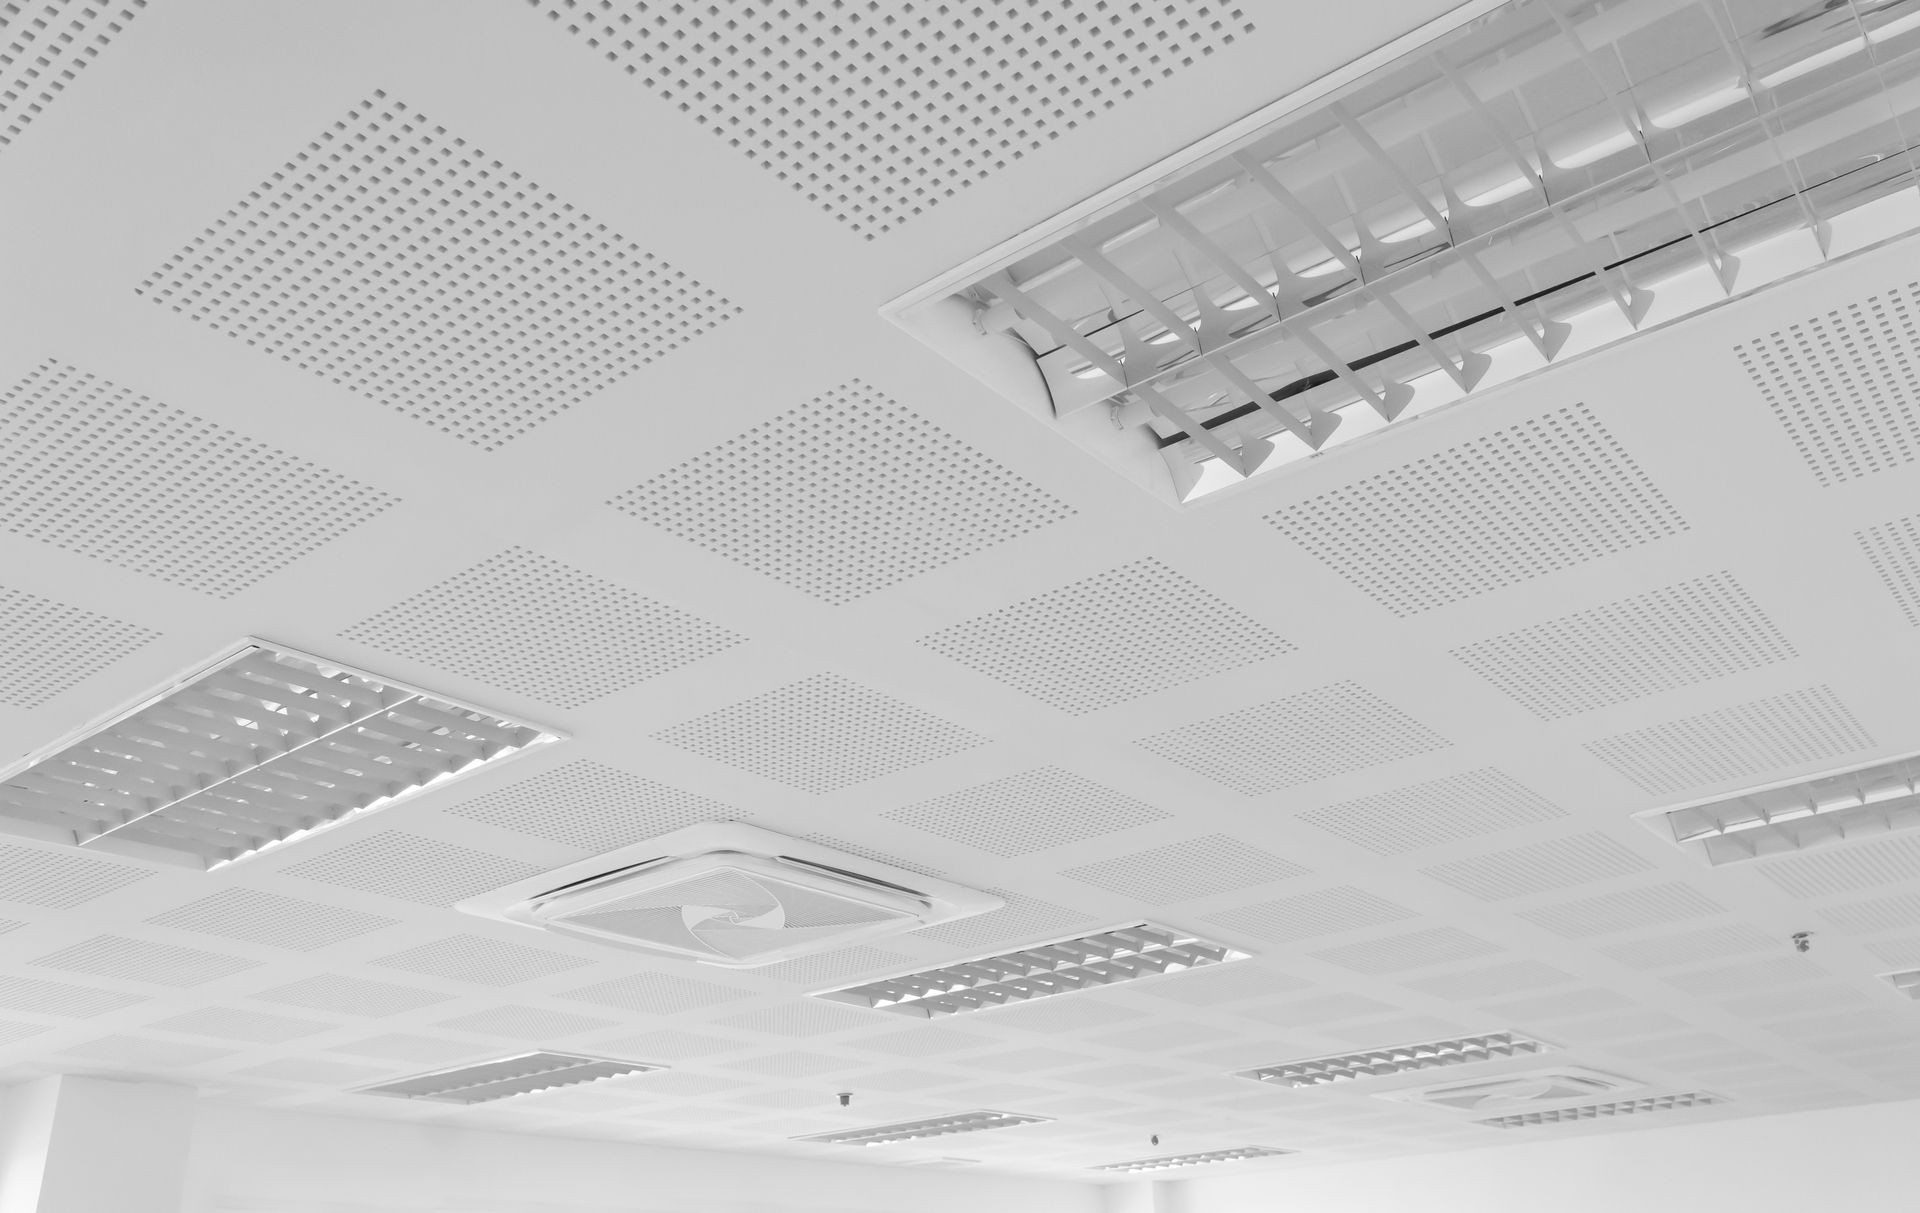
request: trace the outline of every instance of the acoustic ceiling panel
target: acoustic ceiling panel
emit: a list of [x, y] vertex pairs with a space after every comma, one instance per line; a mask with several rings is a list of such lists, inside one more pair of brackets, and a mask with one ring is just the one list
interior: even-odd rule
[[511, 1039], [542, 1040], [583, 1034], [618, 1027], [620, 1021], [597, 1016], [589, 1016], [518, 1004], [505, 1004], [435, 1022], [435, 1027], [479, 1035]]
[[251, 998], [351, 1016], [381, 1017], [411, 1011], [450, 999], [452, 995], [414, 987], [335, 974], [321, 974], [255, 993]]
[[0, 900], [57, 909], [73, 908], [156, 874], [150, 869], [57, 851], [0, 845]]
[[146, 919], [150, 924], [299, 951], [312, 951], [394, 925], [398, 919], [339, 906], [293, 898], [253, 889], [229, 888]]
[[1677, 881], [1544, 905], [1519, 912], [1519, 916], [1549, 931], [1572, 939], [1678, 923], [1725, 913], [1725, 908], [1689, 885]]
[[1206, 915], [1206, 920], [1252, 937], [1276, 943], [1287, 943], [1414, 918], [1417, 912], [1353, 886], [1340, 886], [1284, 897]]
[[584, 1002], [652, 1015], [669, 1014], [716, 1006], [750, 997], [753, 992], [737, 987], [668, 973], [641, 973], [571, 990], [556, 996], [566, 1000]]
[[1920, 626], [1920, 516], [1909, 516], [1856, 531], [1855, 538], [1869, 563], [1909, 625]]
[[0, 976], [0, 1008], [66, 1018], [89, 1018], [126, 1008], [149, 1000], [145, 996], [92, 987], [20, 977]]
[[1468, 839], [1566, 816], [1565, 810], [1494, 768], [1483, 768], [1329, 805], [1299, 815], [1300, 820], [1377, 854], [1396, 854]]
[[1862, 934], [1906, 928], [1920, 927], [1920, 892], [1867, 899], [1822, 907], [1820, 915], [1839, 929]]
[[1771, 772], [1837, 758], [1874, 748], [1878, 744], [1828, 686], [1818, 685], [1615, 734], [1586, 743], [1588, 751], [1649, 794], [1669, 794], [1737, 780], [1754, 782]]
[[1454, 962], [1497, 954], [1503, 950], [1500, 946], [1451, 927], [1437, 927], [1408, 933], [1353, 943], [1311, 953], [1315, 959], [1362, 973], [1375, 975]]
[[1783, 856], [1756, 864], [1755, 870], [1795, 898], [1822, 897], [1920, 879], [1920, 838], [1899, 835], [1810, 853]]
[[165, 1018], [146, 1025], [148, 1029], [221, 1039], [266, 1044], [279, 1044], [331, 1030], [337, 1025], [228, 1007], [206, 1007]]
[[36, 708], [159, 637], [159, 632], [20, 590], [0, 587], [0, 703], [26, 709]]
[[1269, 523], [1397, 616], [1412, 615], [1683, 532], [1688, 524], [1587, 406], [1573, 404], [1284, 508], [1266, 517]]
[[1141, 747], [1251, 797], [1443, 748], [1452, 743], [1357, 684], [1346, 680], [1203, 720], [1142, 739]]
[[1423, 874], [1483, 900], [1499, 900], [1561, 889], [1651, 870], [1654, 864], [1603, 834], [1587, 833], [1486, 854], [1421, 869]]
[[429, 976], [496, 987], [517, 984], [591, 965], [593, 961], [543, 948], [535, 948], [463, 933], [369, 960], [371, 965]]
[[103, 934], [37, 958], [29, 962], [37, 966], [126, 981], [182, 987], [195, 986], [259, 966], [259, 961], [119, 936]]
[[401, 831], [388, 830], [284, 868], [285, 874], [324, 884], [424, 904], [446, 906], [470, 896], [534, 876], [541, 870], [537, 865]]
[[154, 272], [137, 289], [150, 300], [483, 450], [494, 450], [736, 315], [737, 306], [398, 100], [377, 91], [320, 134]]
[[1070, 714], [1082, 714], [1292, 651], [1296, 647], [1264, 625], [1151, 556], [954, 625], [920, 639], [922, 645]]
[[870, 241], [1145, 89], [1227, 46], [1254, 27], [1239, 8], [1204, 0], [1157, 0], [1118, 6], [1087, 0], [1017, 0], [985, 8], [908, 0], [854, 9], [747, 9], [754, 21], [727, 4], [657, 6], [641, 0], [527, 0], [562, 28]]
[[32, 121], [142, 12], [148, 0], [126, 0], [116, 3], [93, 0], [17, 0], [0, 11], [0, 150], [16, 141]]
[[1404, 985], [1434, 997], [1455, 1001], [1481, 1001], [1523, 991], [1570, 983], [1575, 979], [1565, 972], [1540, 962], [1523, 960], [1475, 969], [1402, 980]]
[[1788, 944], [1743, 923], [1737, 923], [1664, 934], [1598, 948], [1601, 953], [1627, 966], [1639, 969], [1651, 969], [1720, 960], [1754, 953], [1784, 949]]
[[974, 949], [991, 947], [1011, 941], [1061, 933], [1091, 923], [1092, 916], [1081, 911], [1003, 889], [991, 888], [985, 890], [1007, 903], [999, 910], [912, 932], [914, 936], [959, 948]]
[[0, 530], [219, 597], [232, 597], [394, 506], [398, 497], [70, 366], [47, 361], [0, 397]]
[[1452, 651], [1456, 658], [1543, 719], [1552, 720], [1794, 658], [1796, 650], [1729, 574], [1723, 572], [1670, 586], [1475, 642]]
[[1059, 767], [1042, 767], [970, 787], [947, 795], [884, 812], [881, 817], [1003, 857], [1014, 857], [1073, 843], [1166, 819], [1170, 813]]
[[573, 709], [746, 642], [746, 638], [623, 586], [517, 546], [454, 575], [341, 631], [340, 636], [470, 678]]
[[1306, 868], [1218, 833], [1067, 869], [1060, 874], [1124, 896], [1156, 905], [1194, 899], [1305, 875]]
[[727, 805], [590, 760], [578, 759], [445, 809], [449, 814], [599, 854], [700, 823], [735, 820], [745, 816]]

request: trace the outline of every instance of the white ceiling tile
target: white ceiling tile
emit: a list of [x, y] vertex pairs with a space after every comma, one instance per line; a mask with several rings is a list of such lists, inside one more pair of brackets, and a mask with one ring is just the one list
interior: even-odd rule
[[377, 1017], [401, 1013], [448, 1000], [450, 996], [430, 990], [332, 974], [323, 974], [255, 993], [251, 998], [349, 1015]]
[[107, 934], [93, 938], [31, 960], [37, 966], [114, 979], [182, 987], [198, 985], [258, 966], [259, 961]]
[[339, 906], [306, 901], [253, 889], [235, 888], [218, 892], [146, 919], [148, 923], [186, 931], [301, 951], [312, 951], [394, 925], [398, 919]]
[[1451, 927], [1438, 927], [1339, 946], [1311, 953], [1315, 959], [1365, 974], [1380, 974], [1453, 962], [1496, 954], [1504, 950], [1499, 946]]
[[69, 853], [0, 845], [0, 900], [59, 909], [75, 907], [156, 874], [151, 870], [127, 864], [89, 858]]
[[159, 638], [159, 632], [17, 589], [0, 586], [0, 703], [30, 710], [69, 690], [138, 649]]
[[1071, 772], [1045, 766], [888, 811], [883, 818], [1004, 857], [1013, 857], [1074, 843], [1166, 819], [1169, 813]]
[[1822, 685], [1718, 708], [1711, 711], [1622, 732], [1585, 743], [1588, 751], [1649, 794], [1667, 794], [1738, 780], [1764, 782], [1769, 773], [1873, 749], [1877, 744], [1830, 688]]
[[1775, 858], [1754, 865], [1756, 871], [1792, 897], [1813, 898], [1858, 891], [1883, 885], [1920, 879], [1920, 838], [1897, 835], [1843, 847]]
[[1726, 909], [1688, 884], [1672, 882], [1561, 902], [1521, 911], [1518, 916], [1546, 930], [1568, 937], [1579, 938], [1687, 921], [1722, 914]]
[[1060, 874], [1153, 905], [1196, 899], [1305, 875], [1307, 869], [1228, 836], [1215, 834], [1066, 869]]
[[451, 815], [596, 853], [609, 851], [696, 824], [743, 819], [745, 815], [721, 803], [590, 760], [579, 759], [447, 808]]
[[1300, 820], [1377, 854], [1389, 855], [1466, 840], [1566, 816], [1566, 811], [1498, 770], [1484, 768], [1317, 808], [1300, 816]]
[[425, 975], [492, 986], [507, 986], [587, 966], [594, 962], [572, 955], [465, 934], [461, 934], [367, 961], [372, 965]]
[[1499, 900], [1558, 890], [1651, 870], [1654, 864], [1603, 834], [1591, 833], [1552, 840], [1423, 868], [1422, 874], [1483, 900]]
[[320, 883], [401, 900], [440, 906], [538, 874], [541, 868], [530, 863], [397, 830], [389, 830], [331, 850], [285, 868], [285, 874]]

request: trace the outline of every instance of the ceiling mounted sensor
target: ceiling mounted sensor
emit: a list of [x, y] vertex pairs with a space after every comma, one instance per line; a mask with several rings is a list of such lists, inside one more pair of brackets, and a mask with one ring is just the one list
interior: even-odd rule
[[664, 1069], [663, 1066], [558, 1052], [540, 1051], [422, 1074], [360, 1089], [361, 1093], [463, 1105], [485, 1103], [516, 1096]]
[[1199, 1165], [1214, 1164], [1291, 1155], [1297, 1151], [1260, 1146], [1249, 1146], [1196, 1153], [1173, 1155], [1090, 1166], [1090, 1170], [1109, 1173], [1140, 1173], [1176, 1169]]
[[732, 968], [755, 967], [987, 912], [1005, 904], [991, 895], [751, 826], [729, 823], [694, 826], [564, 867], [457, 904], [465, 912], [589, 941]]
[[1779, 20], [1789, 6], [1705, 0], [1517, 0], [1466, 6], [1119, 183], [885, 306], [888, 317], [1168, 502], [1184, 501], [1316, 454], [1462, 397], [1920, 227], [1920, 216], [1900, 197], [1915, 184], [1910, 134], [1920, 128], [1920, 0], [1806, 5], [1801, 19]]
[[1239, 1072], [1235, 1076], [1284, 1086], [1305, 1087], [1525, 1056], [1553, 1051], [1556, 1046], [1516, 1032], [1500, 1032], [1279, 1063]]
[[815, 993], [815, 997], [914, 1017], [929, 1018], [975, 1011], [1246, 959], [1246, 952], [1181, 931], [1149, 923], [1137, 923], [942, 966]]
[[979, 1110], [912, 1121], [820, 1133], [793, 1138], [798, 1141], [840, 1145], [875, 1146], [1051, 1122], [1049, 1117], [984, 1110]]
[[1493, 1113], [1505, 1114], [1539, 1107], [1624, 1093], [1644, 1088], [1645, 1083], [1580, 1066], [1562, 1066], [1506, 1073], [1482, 1079], [1375, 1092], [1377, 1098], [1478, 1115]]
[[1634, 1115], [1716, 1105], [1726, 1102], [1721, 1096], [1704, 1092], [1688, 1092], [1623, 1101], [1568, 1107], [1544, 1109], [1485, 1119], [1476, 1122], [1489, 1127], [1506, 1129], [1613, 1118]]
[[49, 841], [197, 867], [216, 867], [298, 839], [561, 738], [561, 734], [284, 646], [251, 639], [112, 714], [26, 757], [0, 773], [0, 829]]
[[1640, 821], [1668, 841], [1716, 866], [1736, 863], [1878, 837], [1920, 827], [1920, 754], [1776, 784], [1635, 814]]

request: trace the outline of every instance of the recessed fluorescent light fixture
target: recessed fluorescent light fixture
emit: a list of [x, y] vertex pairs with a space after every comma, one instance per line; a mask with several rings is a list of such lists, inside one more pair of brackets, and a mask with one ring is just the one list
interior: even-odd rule
[[657, 1065], [556, 1052], [538, 1051], [490, 1061], [441, 1070], [360, 1089], [361, 1093], [463, 1105], [479, 1104], [536, 1092], [586, 1084], [612, 1078], [664, 1069]]
[[1197, 1153], [1182, 1154], [1090, 1166], [1093, 1171], [1115, 1173], [1135, 1173], [1159, 1171], [1201, 1165], [1289, 1155], [1297, 1151], [1258, 1146], [1250, 1146]]
[[1049, 1122], [1053, 1118], [985, 1110], [980, 1110], [933, 1118], [802, 1136], [792, 1140], [840, 1145], [875, 1146]]
[[1250, 954], [1227, 945], [1153, 923], [1134, 924], [896, 976], [814, 993], [813, 997], [910, 1016], [926, 1018], [976, 1011], [1244, 959]]
[[1920, 969], [1880, 974], [1881, 979], [1887, 982], [1901, 993], [1912, 999], [1920, 1000]]
[[1535, 1111], [1480, 1120], [1474, 1123], [1502, 1129], [1520, 1128], [1559, 1123], [1614, 1118], [1647, 1113], [1715, 1105], [1726, 1101], [1720, 1096], [1703, 1092], [1691, 1092], [1630, 1100]]
[[1920, 754], [1784, 782], [1636, 814], [1639, 820], [1666, 840], [1716, 866], [1799, 852], [1920, 827]]
[[1275, 1064], [1238, 1072], [1235, 1076], [1283, 1086], [1306, 1087], [1549, 1052], [1557, 1047], [1536, 1038], [1509, 1031], [1428, 1042]]
[[1806, 6], [1797, 20], [1778, 20], [1783, 6], [1687, 0], [1576, 4], [1520, 1], [1467, 6], [1133, 176], [885, 306], [891, 319], [1170, 503], [1188, 500], [1310, 456], [1473, 393], [1918, 227], [1909, 133], [1920, 129], [1920, 0]]
[[131, 705], [21, 760], [0, 773], [0, 829], [36, 838], [196, 867], [220, 866], [368, 813], [561, 737], [559, 733], [284, 646], [249, 640]]

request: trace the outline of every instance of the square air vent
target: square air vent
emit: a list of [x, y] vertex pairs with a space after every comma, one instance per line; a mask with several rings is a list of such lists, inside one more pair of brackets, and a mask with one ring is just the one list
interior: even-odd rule
[[485, 1103], [515, 1096], [663, 1069], [658, 1065], [555, 1052], [540, 1051], [418, 1075], [361, 1089], [363, 1093], [462, 1105]]
[[754, 827], [731, 823], [695, 826], [567, 866], [457, 904], [465, 912], [593, 942], [726, 967], [755, 967], [999, 909], [1000, 899], [930, 877]]
[[0, 828], [32, 837], [197, 867], [217, 867], [375, 810], [539, 745], [559, 740], [561, 734], [283, 646], [251, 639], [127, 707], [26, 757], [0, 773]]
[[1555, 1046], [1516, 1032], [1500, 1032], [1272, 1064], [1236, 1074], [1240, 1077], [1284, 1086], [1305, 1087], [1550, 1052]]
[[911, 1016], [929, 1018], [981, 1010], [1248, 958], [1249, 953], [1187, 933], [1149, 923], [1134, 924], [818, 993], [814, 997]]
[[1783, 782], [1636, 814], [1638, 819], [1664, 839], [1715, 866], [1816, 849], [1920, 827], [1920, 754]]
[[1563, 1065], [1554, 1067], [1506, 1073], [1485, 1078], [1374, 1093], [1377, 1098], [1478, 1115], [1503, 1114], [1629, 1092], [1644, 1087], [1642, 1082], [1579, 1066]]
[[827, 1144], [873, 1146], [1049, 1122], [1052, 1118], [987, 1110], [979, 1110], [939, 1117], [802, 1136], [793, 1140]]

